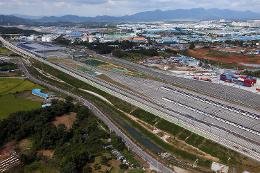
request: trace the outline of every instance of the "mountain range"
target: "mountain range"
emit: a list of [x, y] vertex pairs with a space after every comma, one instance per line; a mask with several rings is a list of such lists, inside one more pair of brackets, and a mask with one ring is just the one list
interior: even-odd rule
[[120, 17], [111, 16], [107, 16], [85, 17], [73, 15], [57, 16], [40, 17], [36, 17], [30, 16], [30, 17], [22, 15], [0, 15], [0, 24], [4, 25], [5, 24], [22, 24], [45, 23], [56, 23], [60, 22], [71, 23], [80, 23], [103, 22], [141, 22], [164, 21], [188, 20], [218, 20], [218, 19], [237, 20], [260, 19], [260, 13], [249, 11], [238, 11], [226, 9], [212, 9], [195, 8], [191, 9], [185, 9], [169, 10], [165, 11], [159, 10], [142, 12], [131, 15], [119, 16]]

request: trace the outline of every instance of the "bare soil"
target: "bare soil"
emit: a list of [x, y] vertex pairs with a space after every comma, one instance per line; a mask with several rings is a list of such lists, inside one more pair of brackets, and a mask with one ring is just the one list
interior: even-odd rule
[[37, 153], [37, 154], [48, 158], [48, 159], [52, 159], [54, 154], [54, 151], [52, 150], [39, 150]]
[[233, 63], [240, 64], [244, 64], [242, 63], [249, 64], [260, 64], [260, 55], [256, 55], [252, 56], [248, 55], [244, 55], [240, 53], [236, 53], [224, 52], [224, 50], [216, 49], [207, 49], [203, 48], [205, 49], [191, 50], [189, 50], [188, 53], [191, 56], [200, 59], [205, 59], [210, 60], [217, 61], [229, 64]]
[[32, 146], [32, 141], [31, 140], [26, 138], [27, 139], [21, 139], [23, 140], [19, 141], [18, 145], [17, 145], [19, 149], [22, 153], [27, 151], [31, 150]]
[[57, 127], [62, 124], [66, 126], [64, 127], [68, 128], [66, 129], [69, 130], [71, 129], [73, 124], [76, 120], [76, 113], [72, 112], [71, 113], [60, 116], [55, 118], [55, 119], [52, 123]]

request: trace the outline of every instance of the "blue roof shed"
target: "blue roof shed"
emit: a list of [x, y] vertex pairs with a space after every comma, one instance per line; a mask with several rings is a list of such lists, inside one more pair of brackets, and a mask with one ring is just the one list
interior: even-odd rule
[[33, 89], [32, 92], [32, 94], [42, 98], [47, 99], [49, 98], [49, 95], [42, 92], [41, 93], [41, 89]]

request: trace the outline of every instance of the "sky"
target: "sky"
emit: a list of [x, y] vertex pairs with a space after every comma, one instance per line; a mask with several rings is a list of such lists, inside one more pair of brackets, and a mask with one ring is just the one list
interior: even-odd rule
[[147, 11], [158, 9], [164, 10], [179, 9], [202, 8], [215, 8], [226, 9], [241, 10], [243, 11], [248, 10], [256, 12], [260, 12], [260, 0], [0, 0], [0, 14], [20, 14], [34, 16], [59, 16], [69, 14], [77, 15], [82, 16], [92, 16], [105, 15], [120, 16], [129, 14], [133, 14], [138, 12]]

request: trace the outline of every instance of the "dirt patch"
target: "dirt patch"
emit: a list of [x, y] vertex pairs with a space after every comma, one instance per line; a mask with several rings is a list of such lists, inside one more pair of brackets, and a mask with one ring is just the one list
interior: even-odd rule
[[217, 61], [229, 64], [235, 63], [238, 64], [260, 64], [260, 56], [258, 55], [252, 56], [248, 55], [244, 55], [240, 53], [233, 53], [227, 52], [217, 49], [200, 49], [196, 50], [189, 50], [188, 52], [189, 56], [191, 56], [200, 59], [204, 59], [208, 60]]
[[41, 150], [37, 152], [39, 156], [40, 155], [46, 157], [49, 159], [52, 159], [54, 154], [54, 151], [52, 150]]
[[23, 153], [27, 151], [30, 151], [32, 147], [32, 141], [29, 139], [24, 139], [20, 141], [19, 140], [18, 146], [19, 150]]
[[41, 103], [45, 101], [43, 98], [35, 96], [36, 95], [32, 95], [31, 91], [26, 91], [18, 93], [17, 92], [16, 96], [19, 97], [25, 98], [32, 101], [39, 102]]
[[67, 130], [71, 129], [73, 124], [76, 120], [76, 116], [77, 114], [73, 112], [72, 113], [66, 114], [55, 118], [55, 119], [52, 123], [57, 127], [62, 124], [66, 126], [65, 127], [67, 128]]
[[194, 173], [191, 171], [185, 170], [178, 167], [174, 167], [174, 170], [178, 173]]

